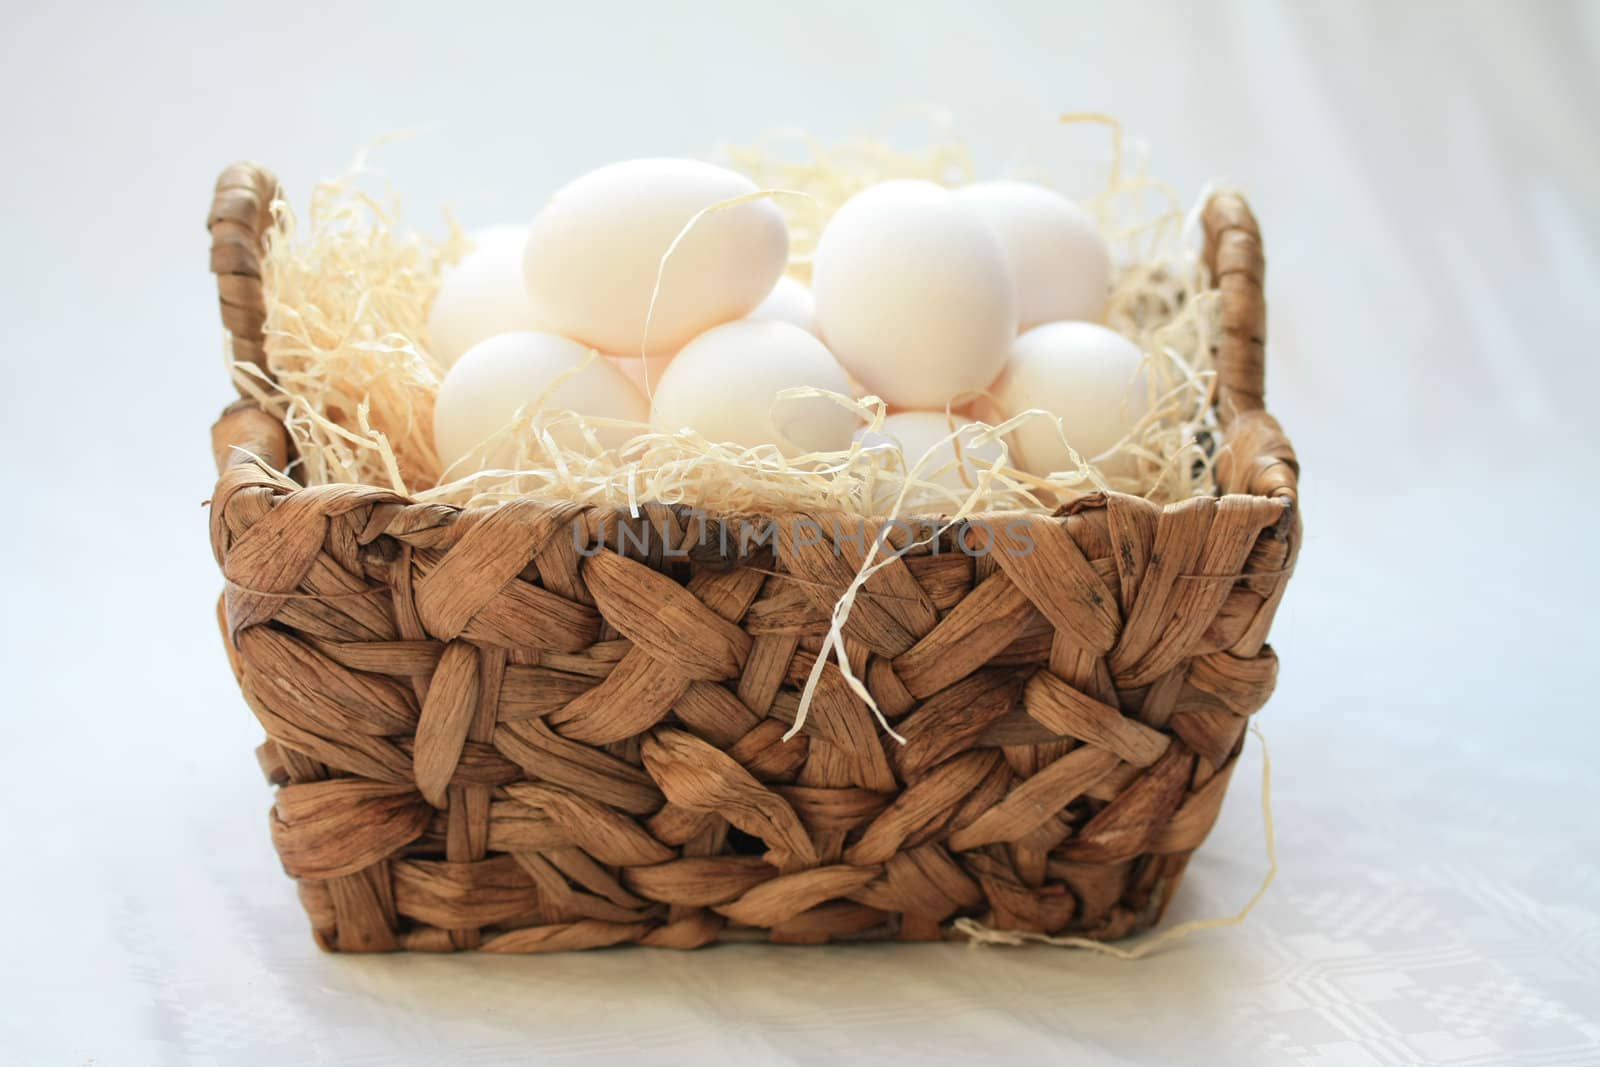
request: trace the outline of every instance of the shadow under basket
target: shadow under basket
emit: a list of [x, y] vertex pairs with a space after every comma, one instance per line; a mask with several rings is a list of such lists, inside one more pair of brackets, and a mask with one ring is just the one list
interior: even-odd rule
[[[1256, 222], [1241, 197], [1219, 193], [1204, 207], [1205, 257], [1224, 319], [1217, 352], [1220, 494], [1163, 507], [1120, 493], [1085, 497], [1055, 515], [996, 515], [892, 562], [867, 583], [843, 629], [851, 663], [906, 744], [887, 736], [832, 662], [823, 671], [802, 732], [785, 743], [834, 606], [865, 555], [858, 540], [796, 536], [795, 530], [860, 527], [845, 516], [775, 516], [776, 543], [730, 557], [679, 509], [649, 505], [641, 517], [530, 499], [464, 511], [357, 484], [299, 487], [280, 473], [291, 458], [282, 424], [246, 398], [227, 409], [212, 435], [221, 474], [210, 507], [212, 545], [227, 583], [219, 612], [230, 658], [247, 703], [267, 733], [259, 763], [276, 789], [270, 833], [324, 950], [551, 951], [627, 943], [690, 949], [718, 941], [939, 940], [961, 916], [998, 928], [1114, 940], [1157, 923], [1216, 817], [1251, 716], [1273, 691], [1277, 659], [1265, 639], [1298, 550], [1297, 467], [1289, 442], [1263, 407], [1263, 257]], [[222, 174], [209, 220], [213, 263], [235, 358], [264, 366], [261, 256], [278, 184], [265, 169], [241, 163]], [[1032, 551], [1007, 551], [1006, 538], [1026, 539]]]

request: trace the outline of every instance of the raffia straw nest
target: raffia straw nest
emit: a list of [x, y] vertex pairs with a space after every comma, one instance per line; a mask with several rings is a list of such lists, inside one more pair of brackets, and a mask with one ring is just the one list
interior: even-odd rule
[[[1002, 454], [957, 492], [932, 484], [941, 462], [877, 446], [785, 459], [776, 448], [738, 448], [686, 432], [663, 434], [638, 425], [638, 435], [621, 450], [604, 451], [590, 432], [596, 424], [570, 412], [540, 412], [536, 400], [484, 446], [511, 441], [512, 467], [462, 475], [442, 470], [431, 440], [432, 409], [442, 370], [428, 352], [425, 320], [442, 271], [470, 246], [451, 218], [437, 241], [401, 228], [399, 200], [365, 192], [366, 169], [360, 157], [344, 175], [316, 186], [303, 225], [286, 202], [277, 201], [265, 262], [265, 348], [274, 383], [248, 363], [230, 361], [234, 380], [285, 423], [298, 458], [293, 473], [305, 484], [352, 482], [391, 488], [420, 500], [471, 507], [525, 495], [621, 507], [655, 500], [724, 514], [819, 509], [861, 514], [962, 516], [978, 510], [1052, 510], [1077, 495], [1103, 487], [1136, 493], [1160, 502], [1213, 493], [1212, 343], [1217, 329], [1217, 298], [1206, 286], [1177, 195], [1149, 177], [1143, 159], [1130, 163], [1119, 125], [1101, 115], [1068, 115], [1064, 122], [1105, 124], [1112, 131], [1105, 186], [1086, 203], [1121, 263], [1104, 320], [1146, 352], [1151, 409], [1114, 451], [1136, 457], [1137, 476], [1109, 479], [1082, 457], [1075, 468], [1038, 477], [1016, 469], [1004, 436], [1025, 420], [1047, 419], [1071, 447], [1060, 421], [1044, 411], [999, 412], [997, 425], [966, 429], [957, 439], [962, 448], [1001, 441]], [[817, 236], [835, 209], [858, 190], [881, 179], [915, 177], [952, 185], [973, 179], [968, 154], [958, 139], [942, 132], [922, 151], [905, 152], [866, 137], [828, 148], [798, 133], [724, 151], [728, 162], [770, 191], [790, 220], [792, 243], [790, 274], [807, 280]], [[876, 430], [886, 414], [881, 400], [826, 394]]]

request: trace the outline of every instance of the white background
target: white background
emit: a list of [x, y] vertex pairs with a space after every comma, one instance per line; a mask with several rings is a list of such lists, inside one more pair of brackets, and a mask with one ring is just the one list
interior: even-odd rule
[[[1600, 384], [1600, 3], [998, 4], [831, 2], [633, 5], [571, 1], [559, 4], [191, 5], [8, 5], [0, 45], [0, 361], [5, 515], [0, 524], [0, 1061], [31, 1063], [498, 1061], [1060, 1062], [1073, 1051], [1103, 1062], [1594, 1063], [1600, 1055], [1600, 908], [1594, 427]], [[1219, 176], [1250, 191], [1269, 255], [1271, 404], [1300, 447], [1307, 532], [1302, 563], [1273, 635], [1283, 663], [1279, 694], [1260, 718], [1275, 759], [1282, 878], [1245, 926], [1198, 936], [1137, 965], [1052, 950], [969, 950], [959, 945], [786, 950], [734, 947], [687, 955], [637, 950], [521, 959], [320, 956], [267, 838], [268, 791], [251, 756], [261, 734], [233, 688], [211, 616], [219, 584], [205, 538], [209, 422], [228, 398], [203, 222], [215, 171], [241, 155], [269, 162], [296, 196], [378, 134], [409, 127], [431, 131], [378, 156], [423, 224], [447, 201], [469, 225], [523, 218], [562, 180], [616, 157], [695, 152], [792, 124], [835, 139], [923, 103], [950, 108], [984, 166], [1090, 155], [1098, 146], [1052, 125], [1060, 110], [1110, 110], [1154, 146], [1156, 171], [1190, 196]], [[1233, 911], [1264, 871], [1252, 743], [1216, 833], [1192, 865], [1175, 918]]]

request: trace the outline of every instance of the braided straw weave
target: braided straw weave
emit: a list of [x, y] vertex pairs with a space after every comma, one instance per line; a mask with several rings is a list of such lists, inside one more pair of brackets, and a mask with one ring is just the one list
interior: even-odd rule
[[[341, 484], [301, 488], [280, 473], [289, 457], [283, 425], [243, 399], [213, 429], [220, 476], [211, 505], [211, 542], [227, 583], [219, 616], [242, 694], [269, 736], [257, 754], [275, 793], [271, 833], [323, 949], [553, 951], [625, 943], [692, 949], [724, 938], [806, 943], [868, 938], [937, 939], [962, 915], [1000, 929], [1117, 939], [1157, 921], [1217, 815], [1250, 716], [1272, 692], [1277, 661], [1265, 638], [1300, 542], [1294, 452], [1263, 404], [1263, 257], [1255, 220], [1241, 197], [1219, 193], [1203, 210], [1207, 266], [1221, 293], [1219, 495], [1163, 507], [1120, 494], [1085, 497], [1056, 515], [991, 516], [891, 563], [868, 580], [843, 630], [851, 662], [906, 744], [887, 737], [832, 663], [823, 671], [802, 732], [785, 743], [833, 607], [862, 562], [850, 540], [811, 545], [780, 521], [776, 543], [726, 559], [674, 509], [648, 505], [641, 519], [530, 498], [474, 511], [417, 503], [380, 488]], [[241, 163], [222, 174], [211, 213], [212, 261], [235, 357], [263, 366], [261, 249], [278, 185], [263, 168]], [[961, 552], [955, 538], [990, 542], [988, 554]], [[862, 520], [811, 515], [823, 529]], [[1007, 551], [1007, 539], [1026, 538], [1034, 551]]]

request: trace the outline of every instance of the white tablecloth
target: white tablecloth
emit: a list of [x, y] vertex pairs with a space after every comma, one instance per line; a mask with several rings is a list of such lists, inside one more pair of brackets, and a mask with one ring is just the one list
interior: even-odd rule
[[[884, 4], [552, 5], [537, 10], [397, 3], [319, 12], [290, 5], [61, 8], [10, 12], [0, 68], [6, 199], [0, 214], [6, 386], [0, 393], [7, 513], [0, 525], [1, 725], [0, 1061], [30, 1064], [496, 1062], [1059, 1062], [1075, 1051], [1108, 1063], [1594, 1063], [1600, 1060], [1600, 982], [1593, 435], [1600, 272], [1600, 5], [971, 5], [922, 1]], [[1273, 639], [1283, 663], [1279, 694], [1259, 719], [1272, 747], [1281, 877], [1244, 926], [1202, 933], [1135, 964], [1064, 951], [925, 946], [626, 951], [515, 959], [321, 956], [267, 841], [268, 794], [250, 753], [261, 735], [232, 686], [210, 615], [218, 581], [206, 546], [207, 424], [227, 397], [202, 223], [212, 175], [238, 155], [269, 161], [297, 196], [375, 134], [410, 126], [432, 131], [379, 153], [420, 223], [448, 200], [468, 225], [521, 218], [561, 179], [614, 157], [692, 151], [789, 123], [839, 137], [902, 103], [950, 106], [986, 168], [1027, 155], [1046, 163], [1093, 156], [1099, 144], [1051, 126], [1056, 110], [1108, 109], [1155, 146], [1155, 170], [1190, 195], [1218, 176], [1250, 190], [1269, 249], [1271, 400], [1303, 457], [1307, 542]], [[1172, 921], [1235, 911], [1265, 872], [1253, 741], [1215, 834], [1192, 865]]]

